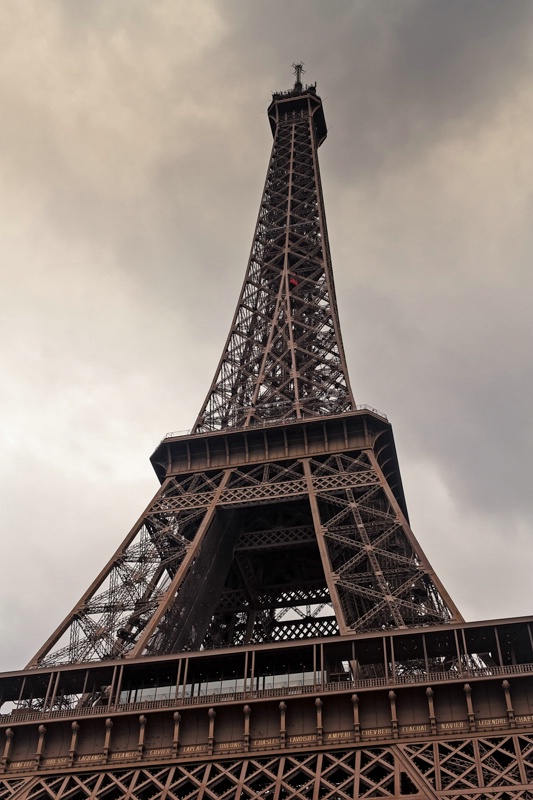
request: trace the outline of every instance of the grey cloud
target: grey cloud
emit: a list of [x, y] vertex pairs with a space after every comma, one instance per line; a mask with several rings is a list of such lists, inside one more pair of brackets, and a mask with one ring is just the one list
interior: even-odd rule
[[[307, 79], [318, 81], [319, 88], [328, 99], [327, 115], [340, 153], [353, 149], [354, 158], [330, 156], [336, 178], [360, 181], [367, 176], [371, 183], [377, 170], [392, 168], [399, 161], [418, 158], [421, 149], [431, 145], [439, 138], [460, 133], [490, 117], [496, 104], [505, 97], [512, 82], [525, 79], [531, 71], [533, 52], [529, 33], [533, 19], [533, 7], [521, 0], [477, 2], [426, 0], [347, 2], [327, 4], [317, 0], [313, 2], [272, 3], [267, 7], [253, 2], [237, 9], [231, 3], [235, 46], [244, 48], [254, 69], [269, 69], [273, 81], [286, 81], [286, 67], [293, 59], [307, 59]], [[252, 40], [245, 34], [252, 29], [255, 33]]]

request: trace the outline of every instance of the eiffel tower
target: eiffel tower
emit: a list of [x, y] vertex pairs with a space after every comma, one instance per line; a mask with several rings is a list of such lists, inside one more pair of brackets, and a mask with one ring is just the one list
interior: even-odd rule
[[381, 412], [355, 403], [349, 381], [339, 323], [317, 154], [328, 133], [317, 86], [302, 84], [303, 66], [297, 63], [293, 88], [273, 95], [268, 111], [273, 145], [244, 283], [215, 377], [190, 435], [167, 434], [151, 457], [161, 488], [103, 570], [24, 670], [0, 675], [0, 800], [249, 800], [352, 800], [356, 798], [440, 798], [444, 800], [524, 800], [533, 798], [533, 617], [465, 623], [410, 529], [391, 425]]

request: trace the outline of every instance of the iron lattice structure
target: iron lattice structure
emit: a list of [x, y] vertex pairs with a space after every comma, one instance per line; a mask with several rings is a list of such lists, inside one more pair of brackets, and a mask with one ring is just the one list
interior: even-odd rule
[[0, 800], [246, 800], [353, 800], [357, 798], [439, 798], [443, 800], [533, 800], [533, 619], [465, 624], [410, 529], [391, 426], [385, 416], [353, 402], [340, 331], [317, 156], [327, 133], [322, 104], [314, 86], [302, 86], [300, 64], [294, 89], [274, 95], [268, 113], [274, 141], [249, 262], [231, 329], [210, 390], [190, 436], [168, 434], [151, 457], [161, 488], [103, 570], [23, 672], [0, 675], [0, 733], [4, 732], [0, 772]]
[[288, 420], [349, 411], [355, 408], [349, 382], [338, 317], [317, 154], [318, 147], [327, 135], [322, 105], [313, 86], [304, 90], [298, 83], [293, 91], [274, 95], [268, 114], [274, 136], [272, 152], [245, 279], [227, 342], [209, 393], [195, 424], [195, 431], [209, 431], [231, 426], [237, 427], [277, 420]]
[[85, 797], [94, 800], [181, 800], [186, 797], [204, 800], [255, 800], [272, 797], [301, 800], [317, 797], [323, 800], [343, 800], [408, 797], [414, 800], [530, 800], [533, 796], [533, 738], [529, 736], [501, 736], [485, 738], [441, 741], [435, 753], [432, 743], [397, 745], [258, 758], [249, 757], [241, 761], [207, 763], [203, 760], [183, 765], [134, 768], [69, 776], [36, 777], [30, 784], [23, 779], [0, 780], [0, 800], [80, 800]]
[[[349, 383], [336, 304], [317, 155], [327, 133], [322, 104], [314, 88], [297, 83], [292, 91], [274, 95], [268, 112], [274, 141], [248, 268], [230, 333], [214, 380], [190, 438], [189, 449], [200, 436], [205, 454], [216, 431], [226, 432], [225, 451], [240, 449], [234, 438], [263, 426], [259, 445], [246, 438], [239, 454], [212, 470], [213, 457], [196, 458], [195, 470], [184, 464], [167, 468], [172, 437], [152, 457], [163, 482], [159, 493], [99, 577], [31, 663], [43, 665], [172, 652], [181, 648], [208, 648], [386, 628], [435, 624], [461, 618], [409, 529], [390, 425], [356, 409]], [[297, 428], [299, 420], [340, 420], [346, 430], [348, 419], [359, 415], [360, 432], [351, 434], [353, 444], [342, 452], [309, 427]], [[267, 426], [283, 426], [298, 443], [293, 458], [271, 456], [277, 451], [265, 439]], [[314, 458], [310, 457], [309, 435], [321, 440]], [[386, 476], [384, 464], [396, 464]]]
[[168, 477], [143, 516], [87, 593], [31, 663], [42, 666], [128, 656], [163, 654], [186, 649], [210, 648], [371, 630], [436, 624], [461, 618], [420, 548], [371, 448], [302, 458], [264, 461], [218, 470], [203, 470]]

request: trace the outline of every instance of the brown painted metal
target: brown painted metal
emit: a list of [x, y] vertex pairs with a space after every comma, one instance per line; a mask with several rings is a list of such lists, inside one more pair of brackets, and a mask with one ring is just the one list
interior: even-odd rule
[[80, 665], [72, 665], [0, 675], [0, 696], [8, 713], [0, 717], [0, 797], [86, 797], [178, 798], [291, 797], [367, 797], [512, 798], [527, 798], [533, 779], [533, 618], [470, 623], [456, 623], [420, 628], [226, 649]]
[[397, 627], [424, 625], [462, 619], [409, 529], [391, 427], [381, 414], [354, 407], [341, 339], [316, 151], [327, 135], [323, 110], [315, 88], [296, 85], [292, 91], [275, 95], [269, 111], [274, 143], [245, 282], [233, 323], [214, 382], [191, 436], [166, 438], [151, 458], [163, 485], [141, 519], [74, 609], [37, 653], [30, 666], [215, 647]]
[[289, 420], [337, 413], [355, 409], [341, 337], [316, 149], [327, 137], [321, 100], [313, 86], [274, 95], [269, 114], [274, 136], [272, 152], [245, 279], [230, 332], [213, 382], [194, 427], [194, 431], [209, 431], [230, 427], [244, 427], [273, 420]]
[[322, 104], [314, 86], [301, 85], [302, 65], [297, 65], [294, 89], [274, 95], [268, 111], [274, 142], [243, 289], [216, 375], [191, 434], [166, 436], [151, 458], [162, 486], [121, 546], [25, 671], [0, 675], [0, 799], [191, 800], [254, 798], [333, 800], [367, 797], [520, 800], [533, 799], [533, 649], [532, 618], [465, 624], [410, 529], [391, 426], [377, 410], [355, 405], [349, 382], [339, 325], [317, 155], [327, 133]]
[[[81, 662], [116, 656], [174, 652], [182, 648], [212, 647], [386, 628], [424, 625], [462, 619], [411, 532], [396, 494], [391, 490], [376, 453], [383, 452], [381, 431], [346, 449], [343, 427], [341, 442], [316, 438], [312, 447], [296, 426], [290, 456], [169, 476], [137, 525], [89, 591], [33, 661], [31, 666], [68, 662]], [[288, 455], [289, 445], [280, 437], [278, 455]], [[358, 425], [366, 414], [356, 411]], [[388, 423], [380, 421], [379, 429], [389, 428]]]

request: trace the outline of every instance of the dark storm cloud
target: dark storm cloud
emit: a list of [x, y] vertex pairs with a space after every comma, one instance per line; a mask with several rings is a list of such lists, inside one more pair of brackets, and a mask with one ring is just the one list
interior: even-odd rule
[[[533, 21], [533, 7], [527, 2], [492, 0], [473, 2], [430, 0], [369, 0], [357, 3], [341, 0], [327, 5], [319, 0], [287, 2], [234, 4], [231, 16], [226, 12], [236, 46], [247, 54], [252, 72], [260, 70], [272, 76], [273, 88], [287, 83], [287, 65], [293, 60], [308, 58], [306, 79], [317, 81], [319, 90], [327, 97], [328, 118], [337, 146], [331, 159], [338, 177], [355, 181], [374, 179], [376, 170], [389, 169], [399, 160], [419, 157], [421, 149], [450, 134], [482, 123], [509, 91], [508, 87], [531, 71], [533, 57], [530, 32]], [[345, 155], [351, 149], [352, 160]]]
[[[528, 479], [532, 466], [530, 323], [533, 159], [530, 146], [533, 112], [531, 24], [533, 7], [529, 2], [410, 0], [247, 2], [112, 0], [67, 0], [49, 7], [12, 1], [0, 6], [0, 176], [0, 235], [2, 239], [2, 395], [2, 534], [8, 570], [0, 587], [0, 640], [5, 643], [2, 665], [21, 665], [81, 594], [152, 495], [155, 485], [145, 459], [166, 430], [190, 427], [214, 372], [242, 281], [271, 142], [266, 113], [270, 91], [290, 86], [292, 62], [301, 58], [324, 100], [330, 134], [320, 154], [342, 324], [356, 398], [385, 410], [393, 420], [412, 519], [419, 538], [466, 616], [526, 613], [533, 511]], [[490, 588], [503, 572], [515, 590], [496, 598]]]

